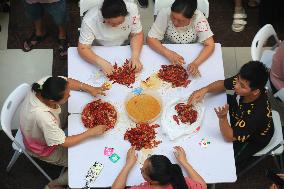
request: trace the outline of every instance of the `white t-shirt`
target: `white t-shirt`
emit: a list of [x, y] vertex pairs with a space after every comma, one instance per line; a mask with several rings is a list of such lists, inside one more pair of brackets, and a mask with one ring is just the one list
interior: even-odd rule
[[120, 25], [116, 27], [112, 27], [104, 23], [104, 19], [101, 13], [101, 5], [94, 7], [87, 12], [83, 19], [80, 31], [79, 43], [84, 44], [91, 45], [95, 39], [98, 44], [105, 46], [118, 46], [124, 44], [124, 42], [128, 40], [130, 34], [140, 33], [142, 30], [142, 26], [140, 21], [140, 17], [136, 3], [125, 2], [127, 9], [129, 14], [125, 17], [125, 21]]
[[[54, 149], [48, 147], [53, 147], [60, 144], [64, 144], [66, 136], [64, 132], [60, 126], [60, 120], [59, 115], [61, 111], [60, 105], [55, 109], [49, 107], [42, 102], [38, 99], [33, 91], [30, 91], [26, 97], [22, 105], [20, 113], [20, 124], [21, 130], [23, 134], [25, 146], [31, 151], [41, 156], [46, 156], [50, 154]], [[46, 77], [37, 82], [38, 84], [42, 85], [48, 77]]]
[[158, 39], [159, 40], [163, 40], [165, 37], [166, 41], [168, 41], [172, 43], [179, 43], [183, 44], [190, 43], [202, 42], [204, 41], [213, 35], [208, 22], [206, 18], [203, 14], [203, 13], [198, 10], [196, 10], [193, 16], [189, 25], [182, 27], [175, 27], [172, 22], [170, 16], [171, 10], [170, 6], [169, 8], [165, 8], [160, 11], [159, 12], [155, 21], [150, 30], [148, 34], [149, 37]]

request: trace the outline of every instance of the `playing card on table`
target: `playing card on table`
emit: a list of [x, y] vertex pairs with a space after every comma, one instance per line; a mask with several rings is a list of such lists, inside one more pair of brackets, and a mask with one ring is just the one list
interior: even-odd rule
[[84, 188], [88, 188], [89, 183], [94, 182], [97, 178], [101, 172], [103, 168], [103, 164], [99, 163], [100, 162], [95, 162], [90, 168], [87, 173], [85, 180], [86, 180], [86, 187]]
[[111, 156], [113, 154], [114, 150], [114, 148], [106, 147], [105, 147], [104, 151], [104, 155], [109, 156]]
[[203, 148], [207, 148], [210, 143], [211, 143], [207, 138], [203, 138], [198, 144]]
[[114, 153], [108, 158], [114, 163], [116, 163], [120, 158], [120, 156], [118, 154]]

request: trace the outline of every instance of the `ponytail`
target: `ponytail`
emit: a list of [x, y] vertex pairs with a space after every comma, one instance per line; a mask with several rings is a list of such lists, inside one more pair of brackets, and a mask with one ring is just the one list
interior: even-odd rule
[[37, 83], [33, 83], [32, 85], [32, 89], [31, 87], [32, 91], [36, 92], [37, 93], [42, 91], [40, 90], [42, 90], [40, 85]]
[[32, 91], [37, 92], [35, 93], [40, 93], [43, 98], [49, 100], [59, 101], [64, 98], [64, 93], [66, 89], [67, 85], [67, 81], [64, 78], [60, 77], [50, 77], [41, 85], [37, 83], [33, 83], [32, 86]]
[[184, 177], [180, 166], [177, 164], [171, 164], [171, 173], [170, 171], [171, 177], [171, 183], [173, 187], [173, 189], [188, 189], [188, 186], [187, 185]]
[[161, 185], [171, 184], [173, 188], [174, 189], [188, 189], [186, 182], [181, 169], [179, 165], [175, 164], [172, 164], [170, 160], [165, 156], [161, 155], [153, 155], [147, 159], [150, 161], [149, 175], [148, 175], [151, 180], [156, 181]]

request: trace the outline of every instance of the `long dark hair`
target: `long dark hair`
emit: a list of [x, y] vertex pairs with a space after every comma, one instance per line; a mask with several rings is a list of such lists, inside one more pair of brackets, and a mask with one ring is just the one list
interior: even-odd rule
[[37, 83], [33, 83], [32, 86], [32, 91], [37, 92], [35, 93], [40, 93], [43, 98], [49, 100], [59, 101], [63, 98], [64, 94], [65, 89], [66, 91], [67, 82], [64, 78], [58, 77], [49, 77], [44, 83], [41, 87], [41, 85]]
[[104, 0], [103, 5], [102, 3], [101, 11], [103, 18], [107, 19], [111, 18], [115, 18], [120, 16], [124, 16], [124, 17], [128, 15], [128, 13], [126, 5], [124, 1], [122, 0]]
[[171, 7], [171, 11], [177, 13], [181, 13], [184, 17], [189, 19], [192, 18], [193, 15], [197, 8], [197, 0], [175, 0]]
[[172, 164], [170, 160], [165, 156], [161, 155], [153, 155], [147, 159], [150, 161], [149, 174], [150, 179], [154, 181], [158, 181], [161, 185], [171, 184], [174, 189], [188, 189], [188, 188], [180, 166], [177, 164]]

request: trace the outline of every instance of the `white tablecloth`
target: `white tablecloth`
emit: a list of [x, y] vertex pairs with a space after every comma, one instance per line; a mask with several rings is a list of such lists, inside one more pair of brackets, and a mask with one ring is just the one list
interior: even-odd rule
[[[234, 156], [232, 143], [225, 142], [220, 132], [217, 118], [213, 108], [226, 104], [226, 96], [224, 92], [220, 94], [206, 95], [204, 100], [205, 112], [200, 131], [195, 135], [190, 138], [185, 137], [176, 141], [169, 141], [166, 136], [161, 133], [161, 128], [157, 128], [158, 138], [163, 140], [154, 151], [155, 154], [164, 154], [175, 163], [172, 146], [178, 145], [183, 146], [187, 154], [188, 160], [199, 174], [209, 183], [234, 182], [236, 178]], [[90, 139], [68, 149], [69, 177], [69, 186], [73, 188], [85, 186], [85, 175], [92, 164], [96, 161], [102, 163], [104, 167], [100, 175], [95, 182], [90, 184], [91, 187], [106, 187], [111, 186], [114, 180], [123, 166], [125, 162], [126, 153], [130, 146], [129, 142], [123, 140], [123, 134], [131, 122], [125, 113], [124, 106], [124, 102], [126, 97], [133, 89], [117, 84], [113, 84], [111, 90], [107, 92], [107, 96], [103, 97], [98, 97], [113, 104], [118, 109], [119, 118], [116, 127], [100, 137]], [[216, 44], [215, 50], [212, 56], [200, 66], [201, 78], [193, 79], [192, 83], [186, 88], [182, 88], [159, 90], [161, 97], [162, 95], [163, 104], [175, 96], [183, 97], [188, 96], [195, 90], [200, 88], [216, 80], [224, 79], [224, 73], [221, 49], [221, 44]], [[103, 82], [107, 80], [105, 76], [99, 72], [97, 67], [88, 63], [81, 59], [77, 52], [77, 48], [69, 48], [68, 53], [68, 77], [70, 77], [99, 87]], [[68, 103], [68, 109], [71, 114], [68, 120], [68, 135], [78, 134], [86, 130], [82, 124], [80, 114], [83, 108], [86, 104], [94, 99], [91, 95], [82, 92], [72, 91]], [[165, 58], [154, 52], [148, 46], [144, 46], [141, 55], [141, 61], [144, 66], [143, 72], [138, 76], [138, 80], [143, 80], [159, 70], [161, 65], [170, 63]], [[123, 64], [126, 58], [130, 58], [130, 50], [129, 46], [121, 46], [119, 47], [93, 47], [96, 53], [112, 63], [116, 62], [119, 65]], [[191, 62], [198, 55], [202, 48], [201, 44], [183, 44], [169, 45], [166, 46], [182, 55], [187, 63]], [[142, 183], [143, 179], [140, 173], [140, 165], [139, 161], [130, 173], [127, 181], [127, 185], [134, 185]], [[121, 159], [115, 163], [111, 162], [103, 152], [105, 147], [112, 147]], [[206, 138], [211, 142], [207, 148], [203, 148], [198, 144], [202, 138]], [[140, 81], [138, 81], [134, 84], [134, 88], [139, 86]], [[155, 123], [160, 124], [160, 118]]]

